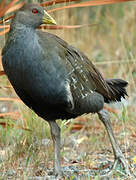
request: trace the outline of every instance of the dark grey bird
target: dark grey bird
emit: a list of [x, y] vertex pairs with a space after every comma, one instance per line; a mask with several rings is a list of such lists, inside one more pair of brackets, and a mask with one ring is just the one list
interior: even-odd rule
[[121, 97], [125, 97], [127, 93], [125, 88], [128, 83], [121, 79], [104, 79], [101, 74], [91, 62], [83, 53], [55, 35], [37, 30], [37, 27], [44, 23], [47, 24], [56, 24], [55, 20], [38, 4], [33, 3], [29, 4], [25, 4], [16, 14], [11, 23], [11, 26], [5, 46], [2, 52], [2, 61], [5, 73], [6, 73], [17, 94], [28, 107], [32, 109], [41, 117], [49, 123], [54, 146], [54, 172], [57, 176], [62, 174], [60, 163], [60, 129], [56, 123], [56, 119], [65, 119], [74, 118], [85, 113], [98, 113], [98, 116], [105, 126], [111, 142], [115, 158], [113, 169], [118, 162], [122, 163], [127, 174], [130, 175], [129, 169], [124, 156], [121, 151], [115, 139], [112, 129], [109, 115], [107, 111], [103, 110], [104, 102], [108, 103], [116, 101], [121, 101]]

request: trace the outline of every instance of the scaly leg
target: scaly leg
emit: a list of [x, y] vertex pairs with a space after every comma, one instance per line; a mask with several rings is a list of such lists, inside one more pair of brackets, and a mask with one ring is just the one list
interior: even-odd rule
[[53, 142], [54, 150], [54, 172], [56, 176], [61, 176], [62, 174], [60, 163], [60, 129], [56, 122], [57, 121], [49, 121], [50, 128], [51, 130], [51, 134]]
[[105, 127], [109, 137], [112, 147], [115, 159], [114, 161], [113, 170], [115, 169], [118, 162], [122, 163], [122, 164], [127, 175], [130, 175], [130, 172], [126, 161], [124, 156], [119, 147], [114, 136], [111, 123], [109, 114], [107, 110], [102, 110], [98, 112], [99, 119], [102, 121]]

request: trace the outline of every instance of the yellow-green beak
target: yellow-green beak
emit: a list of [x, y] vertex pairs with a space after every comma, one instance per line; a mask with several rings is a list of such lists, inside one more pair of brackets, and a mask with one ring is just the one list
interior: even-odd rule
[[56, 25], [56, 21], [45, 11], [44, 10], [44, 15], [42, 21], [44, 24], [52, 24]]

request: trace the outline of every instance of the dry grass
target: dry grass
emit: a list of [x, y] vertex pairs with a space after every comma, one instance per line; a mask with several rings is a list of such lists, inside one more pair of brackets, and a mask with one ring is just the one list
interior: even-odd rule
[[[127, 80], [129, 82], [128, 91], [129, 96], [127, 106], [118, 108], [111, 106], [111, 110], [117, 113], [111, 113], [111, 117], [115, 135], [124, 153], [128, 158], [130, 163], [136, 154], [135, 146], [136, 128], [135, 130], [136, 123], [135, 119], [136, 103], [135, 99], [136, 87], [136, 67], [135, 60], [136, 32], [135, 34], [136, 7], [135, 2], [106, 6], [74, 9], [61, 11], [54, 13], [57, 22], [61, 25], [86, 24], [97, 23], [98, 25], [91, 27], [87, 27], [79, 29], [62, 30], [50, 31], [57, 34], [68, 42], [81, 50], [94, 62], [105, 77], [120, 78]], [[22, 103], [11, 99], [8, 101], [3, 99], [0, 103], [0, 113], [7, 113], [12, 112], [9, 116], [3, 116], [0, 120], [1, 125], [0, 128], [0, 177], [4, 179], [9, 178], [7, 177], [24, 179], [30, 176], [42, 176], [46, 174], [45, 167], [52, 167], [53, 151], [48, 124], [39, 118]], [[110, 144], [104, 128], [100, 123], [96, 115], [87, 118], [88, 121], [82, 119], [78, 124], [83, 128], [79, 132], [77, 129], [75, 133], [71, 132], [70, 127], [77, 127], [72, 124], [68, 129], [65, 121], [63, 122], [59, 121], [62, 131], [62, 159], [63, 165], [74, 165], [73, 161], [78, 162], [76, 165], [85, 168], [96, 168], [99, 163], [100, 155], [106, 151], [110, 153], [104, 154], [112, 161], [113, 156]], [[0, 98], [16, 98], [16, 96], [5, 76], [0, 76]], [[3, 47], [5, 41], [5, 37], [0, 37], [1, 41], [0, 46]], [[120, 179], [119, 175], [115, 174], [116, 177]], [[17, 113], [15, 117], [13, 112]], [[70, 152], [72, 148], [74, 152]], [[2, 125], [2, 122], [6, 123]]]

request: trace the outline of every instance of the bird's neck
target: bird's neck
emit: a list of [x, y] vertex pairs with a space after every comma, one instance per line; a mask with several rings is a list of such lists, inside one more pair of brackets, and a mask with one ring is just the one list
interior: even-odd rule
[[11, 24], [10, 33], [9, 31], [9, 36], [10, 40], [14, 41], [22, 39], [27, 39], [31, 37], [34, 37], [35, 33], [36, 35], [35, 31], [36, 31], [35, 29], [28, 26], [23, 25], [25, 24], [21, 24], [17, 23], [19, 24]]

